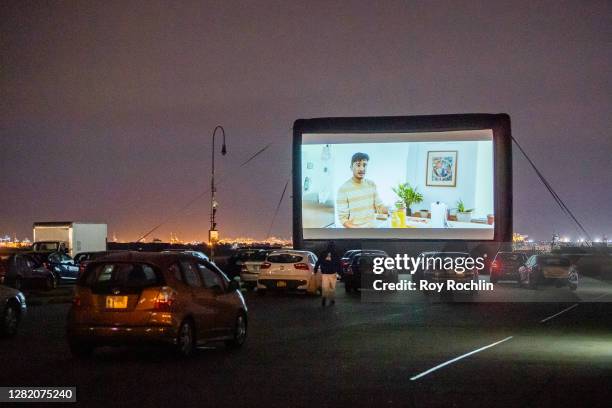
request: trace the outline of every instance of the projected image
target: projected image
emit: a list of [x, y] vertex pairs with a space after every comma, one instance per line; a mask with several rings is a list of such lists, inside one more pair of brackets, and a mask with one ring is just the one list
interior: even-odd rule
[[492, 239], [494, 226], [493, 146], [491, 136], [474, 136], [466, 140], [458, 140], [447, 132], [443, 132], [435, 139], [414, 134], [396, 135], [389, 141], [377, 135], [369, 135], [371, 142], [363, 135], [356, 135], [357, 143], [349, 137], [337, 135], [304, 135], [302, 149], [302, 219], [305, 238], [399, 238], [466, 239]]

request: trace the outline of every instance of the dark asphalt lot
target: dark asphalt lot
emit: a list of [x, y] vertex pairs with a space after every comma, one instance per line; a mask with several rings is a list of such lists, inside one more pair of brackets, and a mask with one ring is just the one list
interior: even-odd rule
[[[139, 407], [225, 406], [306, 407], [348, 406], [448, 407], [507, 406], [528, 407], [555, 406], [559, 407], [610, 406], [612, 377], [612, 304], [580, 301], [545, 303], [448, 303], [436, 297], [417, 302], [366, 303], [358, 296], [347, 296], [339, 284], [337, 306], [322, 309], [319, 298], [297, 295], [246, 295], [250, 311], [249, 339], [242, 350], [231, 352], [222, 346], [201, 349], [192, 360], [182, 361], [159, 349], [101, 348], [92, 359], [83, 361], [72, 359], [64, 339], [64, 323], [69, 304], [45, 304], [30, 307], [17, 338], [0, 341], [0, 386], [77, 386], [77, 406], [108, 407], [122, 406]], [[520, 300], [532, 298], [534, 293], [507, 284], [500, 287]], [[503, 340], [499, 344], [452, 362], [456, 358]], [[449, 364], [415, 379], [420, 374], [444, 363]], [[573, 308], [551, 319], [539, 322], [569, 307]]]

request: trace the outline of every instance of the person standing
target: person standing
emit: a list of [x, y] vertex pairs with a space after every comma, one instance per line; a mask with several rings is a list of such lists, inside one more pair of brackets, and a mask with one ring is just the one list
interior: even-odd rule
[[322, 306], [326, 307], [326, 301], [329, 300], [331, 305], [335, 305], [335, 292], [337, 280], [337, 273], [339, 269], [340, 262], [335, 247], [334, 243], [330, 241], [327, 246], [326, 249], [319, 254], [314, 270], [315, 274], [320, 270], [322, 275]]

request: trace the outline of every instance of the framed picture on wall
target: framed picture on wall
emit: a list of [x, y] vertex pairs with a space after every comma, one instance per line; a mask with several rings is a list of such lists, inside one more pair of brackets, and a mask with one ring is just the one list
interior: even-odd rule
[[427, 155], [426, 186], [455, 187], [456, 185], [457, 161], [457, 151], [428, 151]]

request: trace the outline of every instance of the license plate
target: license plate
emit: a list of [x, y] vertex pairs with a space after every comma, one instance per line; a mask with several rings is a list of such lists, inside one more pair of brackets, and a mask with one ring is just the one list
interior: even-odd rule
[[128, 298], [128, 296], [107, 296], [106, 299], [106, 308], [111, 309], [123, 309], [127, 308]]
[[553, 267], [551, 268], [544, 268], [544, 269], [543, 273], [546, 278], [564, 278], [568, 276], [568, 270], [561, 268]]
[[278, 285], [276, 286], [280, 288], [282, 287], [286, 287], [287, 285], [288, 284], [284, 281], [278, 281], [276, 285]]

